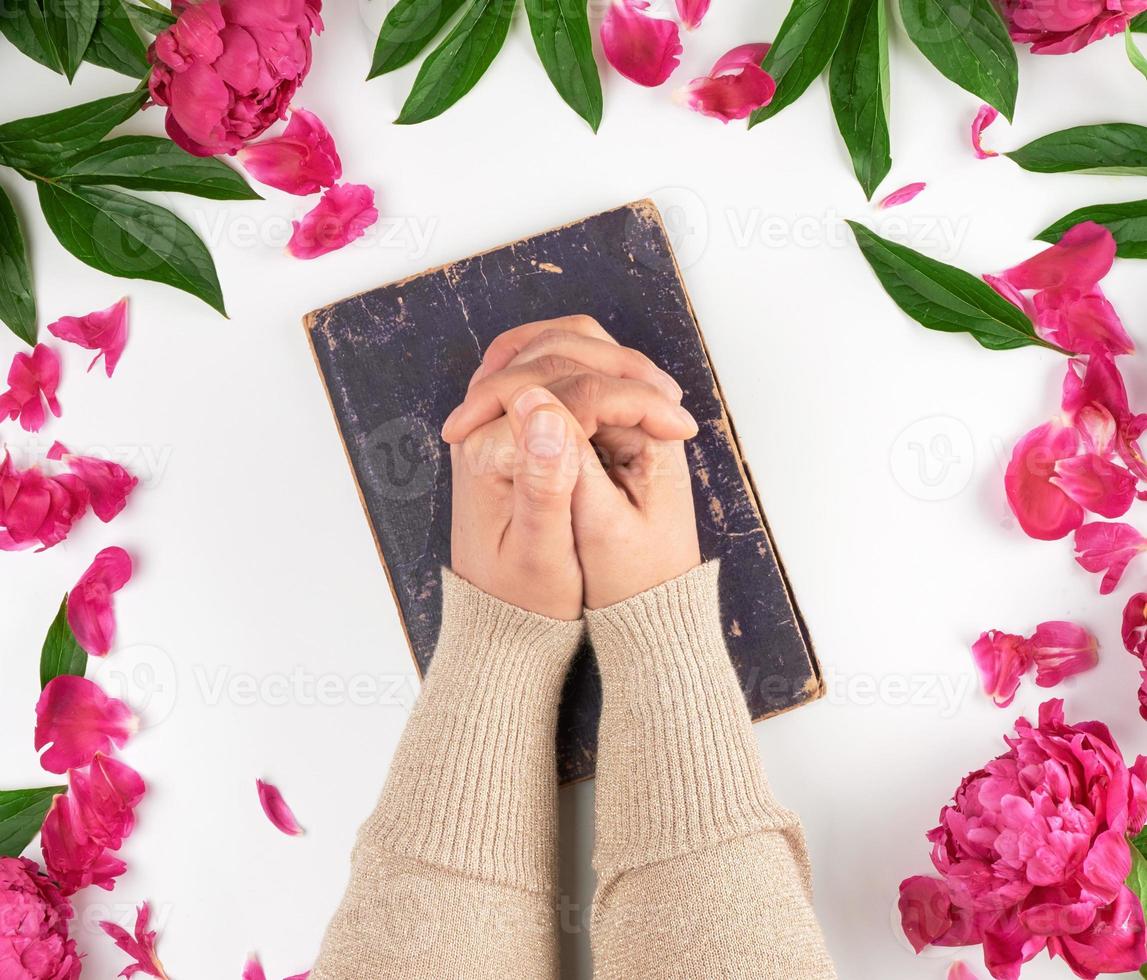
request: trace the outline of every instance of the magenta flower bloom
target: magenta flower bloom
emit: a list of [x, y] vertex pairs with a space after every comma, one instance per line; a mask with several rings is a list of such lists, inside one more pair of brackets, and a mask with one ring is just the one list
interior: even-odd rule
[[1075, 534], [1076, 562], [1090, 572], [1104, 572], [1100, 587], [1100, 594], [1107, 595], [1117, 587], [1129, 563], [1139, 554], [1147, 549], [1147, 540], [1133, 527], [1125, 523], [1110, 523], [1094, 522], [1082, 526]]
[[1123, 33], [1131, 17], [1147, 9], [1147, 0], [1033, 0], [996, 0], [996, 4], [1008, 27], [1013, 41], [1030, 44], [1034, 54], [1063, 54], [1075, 52], [1095, 41], [1113, 34]]
[[293, 232], [287, 247], [292, 256], [302, 259], [312, 259], [342, 248], [363, 236], [368, 228], [377, 221], [379, 213], [374, 204], [374, 191], [366, 185], [342, 184], [333, 186], [324, 193], [318, 204], [299, 221], [293, 222]]
[[663, 84], [678, 66], [682, 48], [678, 25], [671, 20], [649, 16], [646, 12], [650, 4], [648, 0], [612, 0], [600, 28], [603, 51], [608, 61], [620, 74], [643, 86], [654, 87]]
[[0, 976], [8, 980], [78, 980], [81, 974], [81, 960], [74, 941], [69, 936], [69, 922], [74, 916], [73, 909], [58, 887], [40, 871], [33, 861], [17, 857], [0, 857]]
[[100, 753], [107, 753], [114, 747], [122, 747], [138, 729], [138, 719], [125, 703], [109, 696], [95, 683], [85, 678], [72, 675], [62, 675], [53, 679], [44, 687], [36, 706], [35, 747], [37, 751], [51, 745], [41, 758], [41, 764], [46, 771], [60, 774], [86, 766]]
[[684, 101], [691, 109], [726, 122], [746, 118], [754, 111], [771, 102], [776, 90], [775, 80], [759, 66], [770, 48], [768, 43], [752, 43], [738, 46], [725, 54], [716, 62], [708, 75], [693, 80], [683, 90]]
[[900, 906], [903, 929], [914, 948], [982, 945], [986, 968], [995, 980], [1017, 980], [1022, 966], [1043, 950], [1063, 958], [1076, 975], [1091, 980], [1099, 973], [1134, 972], [1147, 958], [1143, 913], [1137, 897], [1124, 883], [1132, 864], [1128, 835], [1138, 834], [1147, 818], [1147, 758], [1139, 757], [1129, 769], [1107, 727], [1097, 722], [1066, 724], [1061, 700], [1051, 700], [1041, 705], [1038, 726], [1019, 718], [1007, 752], [965, 778], [940, 816], [940, 825], [928, 834], [936, 876], [907, 878], [900, 886]]
[[14, 357], [7, 376], [8, 390], [0, 395], [0, 417], [6, 416], [10, 419], [19, 419], [22, 429], [31, 432], [38, 432], [46, 419], [45, 406], [56, 417], [60, 417], [61, 409], [56, 395], [60, 377], [60, 365], [58, 357], [52, 349], [42, 344], [37, 344], [31, 354], [17, 353]]
[[179, 0], [173, 5], [179, 20], [157, 37], [148, 54], [153, 66], [148, 85], [154, 103], [167, 107], [166, 128], [172, 139], [189, 152], [202, 156], [236, 152], [243, 144], [261, 135], [272, 123], [285, 117], [291, 100], [312, 65], [311, 34], [322, 30], [321, 0]]
[[147, 901], [138, 906], [134, 934], [130, 934], [116, 922], [104, 921], [99, 922], [101, 928], [115, 943], [117, 947], [132, 957], [133, 962], [123, 970], [119, 976], [130, 979], [140, 973], [162, 980], [168, 980], [163, 965], [158, 956], [156, 931], [149, 929], [151, 909]]
[[48, 325], [47, 329], [58, 338], [97, 352], [89, 366], [89, 372], [103, 356], [106, 374], [110, 379], [127, 343], [127, 322], [128, 298], [123, 298], [111, 307], [79, 317], [65, 316]]
[[247, 145], [238, 152], [238, 158], [250, 174], [259, 182], [294, 195], [305, 196], [334, 185], [342, 175], [342, 165], [332, 136], [319, 118], [306, 110], [293, 109], [287, 127], [281, 136]]

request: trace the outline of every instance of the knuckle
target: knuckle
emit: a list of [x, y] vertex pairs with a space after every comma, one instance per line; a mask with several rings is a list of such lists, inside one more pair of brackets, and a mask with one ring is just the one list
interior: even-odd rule
[[607, 335], [605, 330], [595, 318], [587, 314], [574, 314], [569, 317], [568, 321], [572, 329], [576, 331], [588, 334], [592, 334]]
[[533, 477], [523, 483], [521, 490], [523, 500], [530, 509], [540, 511], [550, 511], [564, 506], [570, 494], [560, 471]]
[[572, 399], [576, 404], [587, 405], [594, 403], [600, 398], [603, 386], [601, 376], [591, 373], [581, 373], [575, 375], [571, 378], [569, 391]]
[[556, 353], [547, 353], [535, 359], [534, 364], [537, 369], [549, 378], [565, 378], [577, 372], [579, 367], [573, 360]]

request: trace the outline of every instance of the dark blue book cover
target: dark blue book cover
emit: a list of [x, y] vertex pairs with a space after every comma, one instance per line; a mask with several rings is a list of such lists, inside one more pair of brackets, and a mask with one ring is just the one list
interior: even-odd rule
[[[700, 424], [700, 434], [688, 444], [701, 547], [704, 558], [721, 558], [721, 601], [727, 644], [753, 717], [762, 718], [818, 698], [824, 690], [812, 643], [781, 563], [658, 211], [652, 202], [642, 200], [329, 305], [305, 318], [314, 353], [418, 670], [424, 673], [432, 657], [440, 624], [440, 567], [450, 563], [450, 457], [438, 433], [447, 415], [460, 401], [486, 347], [500, 332], [522, 323], [580, 312], [595, 317], [620, 343], [640, 349], [682, 384], [684, 404]], [[563, 783], [593, 775], [602, 688], [588, 643], [577, 657], [566, 685], [558, 732], [559, 777]]]

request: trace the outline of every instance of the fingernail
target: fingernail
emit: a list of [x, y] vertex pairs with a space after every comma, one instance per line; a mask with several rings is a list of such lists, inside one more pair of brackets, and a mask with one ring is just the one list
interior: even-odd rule
[[551, 410], [537, 410], [527, 420], [525, 435], [526, 449], [532, 455], [545, 458], [552, 458], [560, 454], [564, 445], [566, 426], [565, 420], [559, 412]]
[[683, 423], [695, 430], [699, 428], [695, 419], [682, 405], [676, 405], [674, 408], [676, 414]]
[[519, 420], [524, 420], [532, 411], [540, 406], [553, 403], [553, 399], [545, 389], [536, 387], [528, 389], [518, 397], [513, 406], [514, 411]]

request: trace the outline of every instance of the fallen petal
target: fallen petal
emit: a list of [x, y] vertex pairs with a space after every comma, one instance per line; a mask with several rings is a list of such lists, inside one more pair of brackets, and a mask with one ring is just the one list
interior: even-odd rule
[[884, 209], [904, 204], [913, 200], [926, 186], [926, 182], [914, 182], [906, 185], [890, 193], [879, 202], [878, 207]]
[[52, 349], [42, 344], [37, 344], [31, 354], [17, 353], [14, 357], [7, 376], [9, 389], [0, 395], [0, 418], [18, 419], [23, 429], [30, 432], [38, 432], [46, 419], [45, 406], [56, 417], [60, 417], [61, 409], [56, 395], [60, 378], [60, 365], [58, 357]]
[[1043, 540], [1054, 540], [1063, 537], [1080, 526], [1084, 518], [1083, 507], [1052, 483], [1058, 463], [1074, 456], [1078, 448], [1079, 437], [1074, 428], [1056, 419], [1027, 433], [1017, 444], [1005, 474], [1005, 488], [1008, 501], [1022, 528], [1029, 536]]
[[1034, 320], [1041, 337], [1073, 353], [1088, 354], [1102, 354], [1115, 356], [1134, 352], [1134, 343], [1128, 335], [1116, 311], [1097, 286], [1088, 292], [1069, 287], [1042, 290], [1034, 295], [1033, 302], [1035, 313]]
[[63, 894], [69, 896], [87, 887], [94, 886], [110, 891], [114, 888], [116, 879], [127, 870], [126, 863], [112, 855], [103, 842], [88, 835], [76, 810], [76, 805], [70, 794], [62, 794], [55, 797], [41, 830], [41, 847], [49, 874], [58, 884]]
[[88, 770], [74, 769], [69, 772], [69, 795], [73, 802], [77, 826], [82, 828], [82, 840], [97, 840], [109, 849], [116, 850], [133, 831], [135, 826], [134, 810], [146, 794], [146, 786], [140, 774], [126, 764], [102, 753], [96, 754]]
[[115, 922], [101, 921], [99, 924], [103, 931], [112, 938], [117, 947], [132, 957], [133, 962], [121, 972], [120, 977], [129, 978], [139, 973], [164, 980], [168, 979], [156, 949], [157, 933], [148, 928], [150, 921], [150, 905], [146, 901], [138, 907], [133, 936]]
[[683, 90], [684, 100], [691, 109], [726, 122], [747, 118], [755, 110], [769, 103], [775, 94], [776, 86], [771, 76], [757, 65], [748, 65], [721, 75], [701, 77], [693, 80]]
[[1108, 523], [1096, 522], [1083, 525], [1076, 531], [1075, 540], [1076, 562], [1088, 571], [1105, 573], [1101, 582], [1100, 594], [1110, 594], [1118, 584], [1127, 566], [1138, 554], [1147, 549], [1147, 540], [1133, 527], [1125, 523]]
[[109, 696], [95, 683], [85, 678], [72, 675], [62, 675], [53, 679], [44, 687], [36, 706], [35, 747], [37, 751], [51, 745], [41, 757], [41, 764], [46, 771], [59, 774], [89, 765], [98, 753], [107, 753], [122, 746], [138, 729], [138, 720], [126, 704]]
[[747, 66], [761, 67], [765, 57], [771, 48], [771, 44], [767, 42], [754, 42], [737, 46], [727, 52], [717, 60], [710, 72], [710, 76], [715, 76], [734, 71]]
[[711, 0], [676, 0], [677, 11], [683, 26], [688, 30], [693, 30], [700, 25], [711, 4]]
[[374, 204], [374, 191], [365, 185], [347, 184], [336, 185], [325, 192], [317, 205], [299, 221], [293, 222], [293, 232], [287, 247], [292, 256], [302, 259], [312, 259], [339, 249], [362, 237], [367, 229], [377, 221], [379, 214]]
[[67, 604], [67, 621], [81, 647], [90, 655], [103, 656], [110, 651], [116, 632], [113, 595], [131, 579], [133, 562], [127, 552], [120, 547], [109, 547], [100, 551], [68, 595]]
[[237, 154], [244, 167], [259, 182], [294, 195], [309, 195], [331, 186], [342, 176], [342, 165], [332, 136], [320, 119], [311, 112], [301, 109], [294, 109], [283, 135], [244, 146]]
[[1023, 311], [1034, 322], [1038, 313], [1032, 300], [1001, 277], [989, 274], [985, 274], [981, 277], [997, 292], [1011, 303]]
[[664, 83], [678, 66], [682, 48], [677, 24], [670, 20], [651, 17], [645, 13], [649, 6], [649, 0], [612, 0], [601, 26], [601, 39], [604, 53], [609, 62], [620, 74], [641, 85], [653, 87]]
[[983, 104], [978, 111], [971, 126], [971, 142], [977, 159], [985, 159], [998, 156], [998, 152], [993, 150], [984, 150], [982, 146], [982, 134], [999, 116], [998, 110], [988, 104]]
[[1028, 645], [1023, 637], [994, 630], [983, 632], [972, 648], [973, 659], [981, 678], [984, 691], [998, 707], [1006, 707], [1013, 702], [1020, 681], [1031, 665], [1032, 661]]
[[956, 961], [950, 966], [946, 980], [979, 980], [978, 976], [962, 961]]
[[115, 518], [125, 507], [128, 497], [138, 484], [138, 479], [131, 474], [120, 464], [95, 457], [73, 454], [57, 441], [49, 450], [48, 459], [63, 459], [71, 472], [82, 481], [88, 491], [92, 510], [100, 520], [106, 523]]
[[266, 974], [256, 954], [253, 953], [249, 955], [242, 976], [242, 980], [266, 980]]
[[1135, 476], [1123, 467], [1111, 462], [1096, 454], [1088, 453], [1056, 461], [1050, 483], [1060, 489], [1074, 501], [1088, 510], [1105, 517], [1112, 518], [1123, 516], [1136, 498], [1137, 482]]
[[1108, 273], [1114, 261], [1116, 245], [1113, 235], [1107, 228], [1094, 222], [1084, 222], [1069, 229], [1057, 243], [1000, 275], [1017, 289], [1044, 289], [1067, 287], [1090, 290]]
[[1098, 644], [1096, 639], [1087, 629], [1074, 623], [1062, 621], [1051, 621], [1039, 624], [1029, 643], [1031, 656], [1036, 668], [1036, 684], [1042, 687], [1054, 686], [1069, 677], [1095, 667], [1098, 662]]
[[1139, 659], [1141, 667], [1141, 684], [1139, 690], [1139, 711], [1142, 718], [1147, 719], [1147, 593], [1139, 592], [1130, 598], [1124, 609], [1122, 619], [1122, 640], [1127, 651]]
[[48, 331], [60, 339], [97, 352], [88, 368], [90, 372], [102, 355], [107, 376], [111, 377], [126, 345], [128, 332], [128, 301], [126, 297], [106, 309], [79, 317], [65, 316], [47, 326]]
[[298, 823], [293, 813], [283, 798], [281, 792], [274, 786], [261, 780], [257, 780], [257, 789], [260, 802], [264, 812], [273, 825], [284, 834], [291, 836], [297, 836], [303, 834], [303, 829]]

